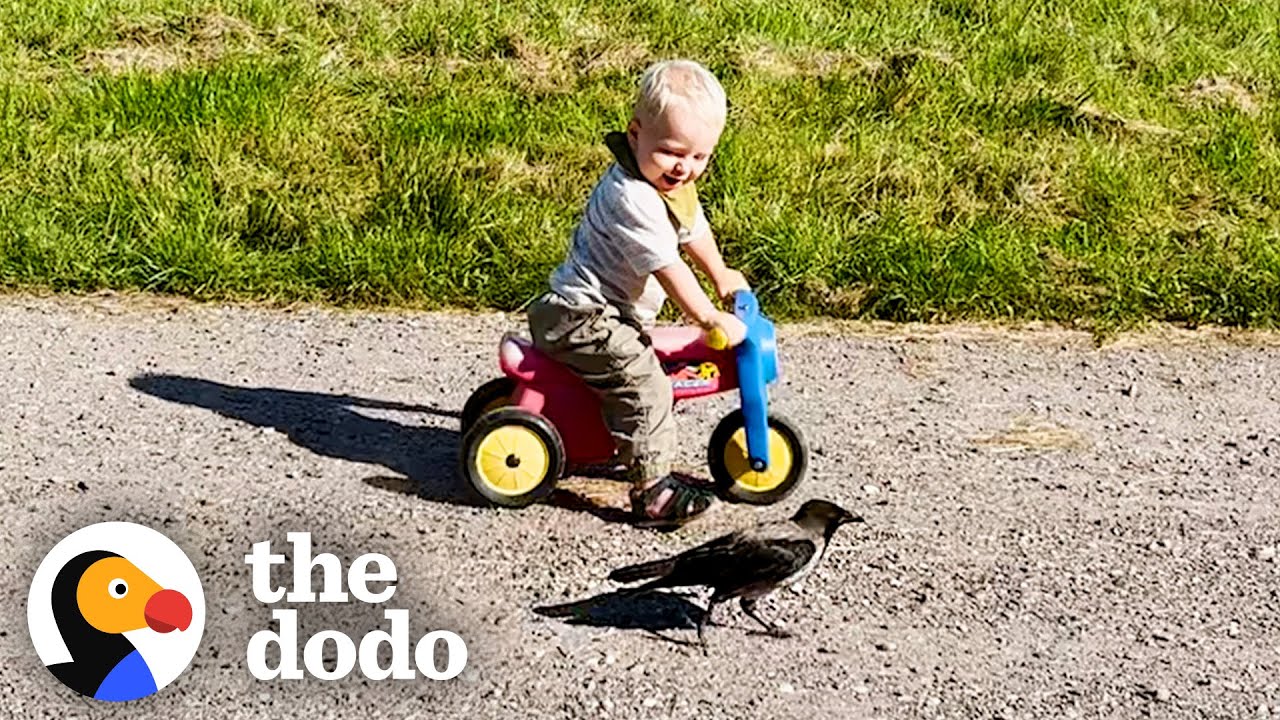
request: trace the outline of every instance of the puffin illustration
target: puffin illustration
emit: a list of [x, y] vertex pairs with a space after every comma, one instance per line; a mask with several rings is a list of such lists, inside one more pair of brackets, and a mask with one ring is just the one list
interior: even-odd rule
[[52, 608], [59, 631], [72, 657], [72, 661], [50, 665], [49, 669], [65, 684], [80, 693], [100, 700], [121, 701], [136, 699], [156, 692], [157, 686], [152, 672], [139, 652], [123, 633], [148, 627], [161, 633], [187, 629], [191, 623], [193, 611], [189, 601], [181, 592], [163, 588], [128, 560], [115, 553], [95, 550], [79, 554], [60, 569], [52, 587]]

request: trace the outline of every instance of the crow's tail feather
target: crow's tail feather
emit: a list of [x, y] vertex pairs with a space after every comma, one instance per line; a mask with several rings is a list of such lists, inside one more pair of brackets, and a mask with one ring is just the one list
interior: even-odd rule
[[670, 573], [674, 568], [674, 559], [662, 559], [614, 569], [607, 578], [620, 583], [629, 583], [652, 578], [660, 578]]

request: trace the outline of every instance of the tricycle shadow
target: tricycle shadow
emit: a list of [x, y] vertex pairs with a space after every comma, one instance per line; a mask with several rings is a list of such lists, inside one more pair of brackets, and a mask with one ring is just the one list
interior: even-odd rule
[[371, 477], [365, 481], [371, 486], [416, 495], [427, 500], [462, 505], [484, 505], [456, 476], [455, 468], [460, 441], [458, 432], [452, 429], [412, 426], [363, 414], [359, 410], [433, 414], [456, 417], [457, 411], [351, 396], [278, 389], [233, 386], [199, 378], [160, 374], [146, 374], [133, 377], [128, 382], [134, 389], [165, 400], [209, 409], [223, 416], [258, 426], [275, 428], [299, 446], [325, 456], [384, 466], [404, 478]]

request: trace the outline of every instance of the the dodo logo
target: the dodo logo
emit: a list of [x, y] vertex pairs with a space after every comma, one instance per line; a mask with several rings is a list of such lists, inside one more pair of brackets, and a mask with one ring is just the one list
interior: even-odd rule
[[200, 580], [187, 557], [172, 541], [154, 530], [132, 523], [110, 522], [88, 526], [63, 539], [48, 553], [35, 574], [28, 602], [28, 619], [31, 636], [40, 659], [61, 682], [83, 695], [106, 701], [124, 701], [145, 697], [172, 682], [188, 666], [198, 646], [204, 626], [205, 604]]

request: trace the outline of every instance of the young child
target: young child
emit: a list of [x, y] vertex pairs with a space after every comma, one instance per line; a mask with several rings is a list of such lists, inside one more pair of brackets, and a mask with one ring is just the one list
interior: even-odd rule
[[629, 468], [631, 506], [639, 525], [680, 524], [708, 509], [716, 500], [709, 486], [672, 471], [677, 446], [672, 389], [647, 335], [669, 294], [687, 317], [705, 329], [722, 328], [734, 346], [743, 340], [746, 328], [734, 315], [716, 309], [679, 253], [680, 249], [708, 276], [721, 300], [747, 285], [742, 274], [725, 266], [696, 193], [695, 182], [704, 171], [725, 125], [727, 106], [724, 90], [712, 74], [696, 62], [677, 60], [656, 63], [643, 74], [627, 132], [607, 134], [605, 141], [615, 160], [594, 187], [566, 260], [550, 275], [550, 291], [529, 306], [528, 319], [535, 345], [575, 371], [601, 395], [604, 416], [618, 447], [617, 462]]

